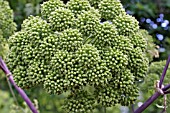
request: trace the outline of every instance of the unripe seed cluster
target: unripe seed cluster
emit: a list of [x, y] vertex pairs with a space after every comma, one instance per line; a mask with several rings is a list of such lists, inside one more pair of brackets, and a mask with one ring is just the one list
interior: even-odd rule
[[[50, 0], [41, 5], [41, 17], [36, 16], [36, 17], [31, 16], [23, 22], [22, 30], [16, 33], [9, 39], [10, 45], [10, 52], [8, 58], [8, 64], [14, 76], [14, 80], [16, 81], [17, 85], [23, 88], [27, 88], [38, 85], [43, 85], [45, 90], [51, 94], [60, 94], [69, 91], [70, 95], [67, 100], [64, 108], [67, 108], [69, 113], [79, 113], [90, 112], [95, 108], [93, 103], [102, 105], [106, 107], [118, 104], [126, 106], [134, 103], [138, 95], [138, 89], [136, 82], [143, 78], [146, 73], [148, 65], [147, 57], [145, 55], [147, 45], [144, 37], [140, 34], [138, 34], [139, 28], [137, 20], [133, 17], [126, 14], [119, 0], [102, 0], [97, 2], [97, 6], [93, 7], [95, 3], [90, 2], [87, 0], [71, 0], [66, 4], [65, 4], [59, 0]], [[90, 89], [86, 88], [90, 86]]]

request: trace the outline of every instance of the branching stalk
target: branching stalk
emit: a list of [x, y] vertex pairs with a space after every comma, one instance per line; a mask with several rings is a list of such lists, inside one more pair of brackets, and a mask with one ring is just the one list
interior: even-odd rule
[[[134, 113], [140, 113], [145, 110], [148, 106], [154, 102], [161, 94], [160, 92], [155, 92], [144, 104], [137, 109], [136, 109]], [[166, 72], [168, 68], [170, 61], [170, 54], [169, 56], [164, 69], [162, 75], [160, 79], [159, 88], [161, 88], [162, 91], [167, 93], [168, 95], [169, 91], [166, 91], [170, 88], [170, 84], [166, 85], [163, 89], [162, 87], [163, 81], [166, 74]]]
[[[136, 109], [134, 113], [141, 113], [151, 104], [161, 95], [159, 92], [155, 92], [144, 104], [137, 109]], [[162, 89], [164, 92], [170, 88], [170, 84], [167, 85]]]
[[165, 90], [164, 94], [170, 94], [170, 90], [166, 91]]

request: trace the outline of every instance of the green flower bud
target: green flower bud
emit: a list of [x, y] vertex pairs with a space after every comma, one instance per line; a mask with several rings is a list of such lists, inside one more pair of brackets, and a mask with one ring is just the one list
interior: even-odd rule
[[[98, 26], [100, 22], [99, 18], [100, 16], [100, 15], [97, 10], [93, 9], [92, 9], [88, 11], [86, 11], [78, 16], [78, 17], [75, 23], [78, 30], [79, 28], [80, 32], [85, 36], [83, 37], [93, 37], [96, 32], [95, 32], [98, 27]], [[87, 40], [86, 38], [85, 40]]]
[[99, 55], [99, 51], [96, 49], [98, 48], [96, 48], [90, 44], [86, 44], [81, 47], [83, 48], [78, 49], [75, 54], [76, 58], [77, 63], [78, 61], [78, 66], [81, 67], [83, 66], [85, 68], [90, 68], [92, 67], [100, 61], [101, 59]]
[[79, 31], [76, 29], [67, 29], [65, 30], [59, 34], [59, 38], [57, 44], [58, 42], [57, 46], [58, 44], [58, 49], [62, 50], [61, 49], [68, 51], [73, 51], [73, 52], [75, 51], [83, 45], [83, 40], [81, 32], [80, 34]]
[[146, 38], [142, 36], [144, 35], [141, 34], [141, 32], [137, 32], [137, 33], [130, 36], [129, 35], [129, 40], [130, 38], [132, 45], [133, 43], [134, 48], [139, 47], [141, 48], [144, 53], [146, 50], [147, 45]]
[[64, 3], [60, 0], [48, 0], [50, 1], [44, 2], [41, 6], [41, 13], [42, 17], [44, 17], [46, 19], [50, 16], [52, 12], [59, 8], [65, 7]]
[[103, 59], [104, 63], [105, 61], [107, 66], [113, 74], [117, 72], [119, 72], [126, 68], [128, 64], [128, 56], [124, 54], [123, 53], [121, 50], [109, 48], [110, 49], [105, 50], [102, 56], [102, 61]]
[[112, 78], [112, 74], [111, 74], [109, 69], [107, 67], [106, 63], [100, 63], [96, 64], [92, 69], [90, 69], [87, 71], [88, 81], [90, 85], [99, 86], [103, 86], [109, 83], [107, 82]]
[[73, 23], [75, 19], [74, 20], [74, 16], [73, 13], [68, 9], [60, 8], [58, 9], [57, 9], [51, 13], [49, 17], [48, 18], [49, 23], [50, 21], [51, 28], [53, 31], [57, 31], [59, 32], [69, 28], [73, 27]]
[[89, 0], [71, 0], [69, 1], [68, 1], [66, 5], [68, 9], [70, 9], [74, 14], [76, 18], [79, 14], [80, 14], [85, 11], [88, 11], [90, 9], [90, 5], [88, 1]]
[[72, 93], [72, 94], [68, 96], [67, 100], [65, 101], [65, 105], [63, 106], [64, 110], [65, 108], [67, 112], [72, 113], [82, 113], [86, 112], [87, 113], [91, 113], [94, 108], [94, 105], [95, 101], [93, 97], [86, 92], [88, 91], [80, 91], [82, 90], [78, 91], [77, 90], [76, 94]]
[[22, 30], [33, 32], [37, 32], [39, 34], [40, 38], [43, 38], [47, 36], [51, 33], [50, 24], [48, 23], [40, 17], [39, 16], [33, 17], [35, 16], [29, 16], [28, 19], [24, 20], [22, 25], [20, 26], [22, 26]]
[[112, 21], [114, 26], [115, 25], [118, 31], [119, 35], [130, 36], [130, 35], [135, 33], [138, 32], [139, 28], [138, 22], [139, 23], [135, 18], [131, 16], [126, 14], [124, 14], [116, 16]]
[[0, 32], [4, 34], [0, 34], [5, 38], [9, 38], [8, 37], [13, 34], [16, 29], [16, 25], [13, 21], [14, 16], [13, 18], [13, 12], [10, 7], [8, 2], [3, 0], [0, 0], [0, 13], [1, 11], [0, 16], [0, 21], [1, 19], [0, 23], [0, 27], [1, 25], [0, 30], [3, 32]]
[[96, 34], [92, 42], [98, 49], [101, 49], [105, 47], [112, 46], [113, 46], [113, 45], [115, 41], [118, 36], [117, 31], [113, 25], [114, 24], [112, 24], [109, 22], [103, 22], [105, 23], [101, 23], [98, 27], [97, 29], [96, 27], [96, 31], [95, 35]]
[[103, 0], [99, 3], [98, 7], [99, 5], [99, 11], [102, 17], [103, 18], [107, 20], [111, 20], [115, 18], [115, 17], [120, 15], [121, 14], [125, 14], [126, 13], [124, 8], [123, 7], [123, 6], [120, 2], [120, 0]]
[[91, 6], [95, 8], [98, 8], [98, 6], [101, 1], [102, 0], [88, 0]]
[[147, 73], [149, 63], [147, 57], [146, 58], [141, 49], [142, 48], [137, 47], [138, 48], [134, 48], [134, 49], [128, 53], [130, 54], [129, 61], [129, 65], [128, 65], [130, 70], [134, 73], [135, 77], [135, 81], [136, 79], [137, 81], [145, 77], [146, 75], [146, 71]]
[[118, 104], [118, 100], [120, 97], [120, 96], [117, 90], [113, 89], [113, 87], [112, 86], [108, 86], [108, 85], [104, 87], [100, 87], [96, 88], [95, 93], [94, 93], [97, 99], [97, 102], [103, 106], [106, 107], [110, 107], [115, 105]]

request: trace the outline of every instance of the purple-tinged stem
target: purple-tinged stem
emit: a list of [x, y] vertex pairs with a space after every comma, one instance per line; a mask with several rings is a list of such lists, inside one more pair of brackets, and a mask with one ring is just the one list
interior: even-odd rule
[[168, 68], [170, 61], [170, 54], [167, 60], [166, 64], [162, 73], [162, 75], [160, 79], [159, 88], [162, 88], [163, 81], [166, 74], [166, 72]]
[[[155, 92], [146, 102], [137, 109], [136, 109], [134, 113], [141, 113], [142, 112], [151, 104], [161, 95], [159, 92]], [[170, 88], [170, 84], [167, 85], [162, 89], [165, 93], [167, 89], [168, 90]]]
[[151, 104], [161, 95], [159, 92], [155, 92], [155, 94], [154, 94], [143, 104], [136, 110], [135, 111], [134, 113], [141, 113], [142, 112]]
[[13, 77], [11, 73], [7, 67], [5, 63], [0, 56], [0, 67], [4, 72], [7, 76], [8, 74], [8, 78], [10, 82], [15, 88], [19, 93], [24, 100], [27, 104], [33, 113], [38, 113], [37, 109], [35, 107], [31, 101], [23, 90], [17, 86], [13, 79]]
[[168, 90], [170, 88], [170, 84], [167, 85], [162, 89], [164, 92]]
[[[134, 113], [141, 113], [143, 111], [151, 104], [161, 95], [159, 92], [155, 92], [147, 101], [136, 110], [135, 111]], [[162, 87], [163, 81], [166, 74], [166, 72], [168, 68], [170, 61], [170, 54], [168, 58], [165, 66], [161, 77], [160, 79], [159, 88], [160, 88], [164, 91], [162, 92], [166, 92], [166, 89], [167, 91], [170, 87], [170, 84], [166, 85], [163, 89]]]
[[170, 94], [170, 89], [169, 91], [165, 91], [164, 94]]

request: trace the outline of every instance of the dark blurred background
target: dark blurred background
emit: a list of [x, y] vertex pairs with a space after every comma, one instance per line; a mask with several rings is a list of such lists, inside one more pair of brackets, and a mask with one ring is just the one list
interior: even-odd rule
[[141, 28], [146, 29], [154, 38], [155, 45], [156, 44], [160, 46], [159, 50], [160, 52], [160, 58], [154, 60], [159, 60], [166, 59], [168, 55], [169, 53], [170, 55], [170, 23], [169, 25], [170, 17], [170, 0], [121, 0], [123, 4], [126, 9], [127, 13], [128, 13], [136, 17], [136, 18], [140, 23]]

